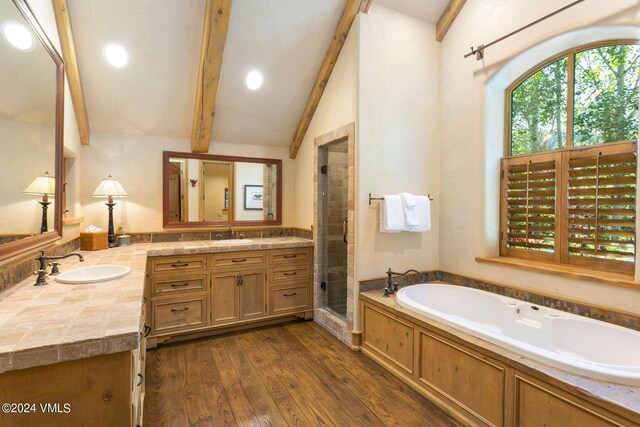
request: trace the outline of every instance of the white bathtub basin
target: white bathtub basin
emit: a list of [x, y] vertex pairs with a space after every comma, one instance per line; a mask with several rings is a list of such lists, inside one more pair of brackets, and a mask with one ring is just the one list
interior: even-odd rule
[[215, 240], [214, 242], [219, 244], [230, 245], [248, 244], [254, 242], [254, 240], [250, 239], [226, 239], [224, 240]]
[[83, 284], [104, 282], [123, 277], [130, 273], [130, 268], [125, 266], [117, 265], [96, 265], [94, 266], [84, 267], [68, 271], [55, 276], [55, 280], [58, 282], [68, 284]]
[[607, 323], [484, 291], [458, 286], [429, 283], [404, 287], [396, 294], [399, 305], [441, 322], [535, 360], [566, 371], [594, 379], [614, 382], [627, 385], [640, 386], [640, 332]]

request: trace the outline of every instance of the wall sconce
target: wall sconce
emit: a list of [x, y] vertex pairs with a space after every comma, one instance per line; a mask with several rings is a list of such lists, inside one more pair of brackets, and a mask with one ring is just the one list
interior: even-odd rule
[[112, 201], [114, 197], [128, 197], [128, 195], [120, 183], [109, 174], [108, 178], [102, 180], [102, 181], [92, 195], [94, 197], [107, 197], [109, 201], [105, 204], [108, 206], [109, 213], [108, 234], [109, 247], [115, 247], [115, 236], [113, 222], [113, 207], [116, 203]]
[[191, 186], [195, 188], [196, 185], [198, 181], [197, 179], [190, 179], [191, 185]]
[[48, 227], [47, 222], [47, 208], [52, 203], [48, 201], [48, 196], [55, 196], [55, 178], [51, 176], [46, 171], [45, 174], [37, 177], [23, 192], [25, 194], [29, 194], [42, 195], [42, 201], [38, 202], [42, 205], [42, 216], [41, 227], [40, 234], [47, 232]]

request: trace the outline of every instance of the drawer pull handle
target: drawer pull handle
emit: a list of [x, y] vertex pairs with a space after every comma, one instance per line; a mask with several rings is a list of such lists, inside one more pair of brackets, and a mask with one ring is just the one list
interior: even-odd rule
[[150, 326], [145, 324], [144, 327], [144, 332], [143, 336], [146, 338], [151, 332], [151, 328]]
[[138, 374], [138, 382], [136, 386], [139, 387], [143, 384], [144, 380], [144, 376], [142, 374], [138, 373], [137, 376]]
[[245, 258], [241, 258], [243, 259], [232, 259], [232, 262], [235, 263], [245, 262], [248, 260]]
[[188, 307], [184, 307], [186, 308], [178, 309], [171, 309], [172, 312], [179, 312], [186, 311], [190, 308]]
[[174, 283], [170, 285], [172, 286], [171, 287], [175, 288], [187, 286], [189, 285], [189, 283], [185, 283], [181, 284]]
[[297, 293], [298, 292], [294, 292], [290, 294], [283, 294], [283, 296], [287, 297], [291, 296], [295, 296]]
[[171, 267], [176, 268], [182, 267], [186, 267], [190, 264], [187, 262], [179, 262], [171, 264]]
[[283, 272], [284, 276], [293, 276], [297, 274], [297, 272], [285, 272], [284, 274]]
[[296, 255], [284, 255], [285, 260], [286, 259], [290, 259], [295, 258], [298, 256]]

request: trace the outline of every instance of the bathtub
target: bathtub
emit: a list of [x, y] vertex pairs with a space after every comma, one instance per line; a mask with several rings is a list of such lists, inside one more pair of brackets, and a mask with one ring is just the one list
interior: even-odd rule
[[640, 387], [640, 332], [499, 295], [471, 288], [433, 283], [423, 283], [402, 288], [397, 293], [397, 302], [402, 306], [475, 336], [545, 364], [576, 374], [595, 379]]

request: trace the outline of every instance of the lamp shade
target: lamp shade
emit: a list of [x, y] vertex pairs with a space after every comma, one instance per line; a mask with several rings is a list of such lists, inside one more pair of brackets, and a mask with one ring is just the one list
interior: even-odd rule
[[55, 177], [50, 176], [48, 172], [44, 172], [46, 173], [37, 177], [22, 193], [28, 194], [47, 195], [55, 196]]
[[102, 181], [92, 195], [94, 197], [128, 197], [128, 195], [118, 180], [109, 175], [108, 178], [102, 180]]

